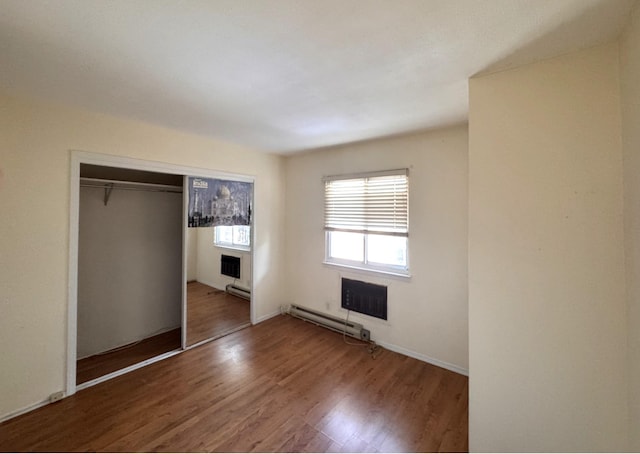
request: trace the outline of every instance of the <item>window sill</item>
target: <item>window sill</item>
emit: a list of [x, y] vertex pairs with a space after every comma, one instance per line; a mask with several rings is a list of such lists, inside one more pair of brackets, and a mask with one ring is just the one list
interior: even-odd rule
[[397, 278], [403, 280], [409, 281], [412, 276], [407, 272], [396, 271], [386, 270], [382, 270], [358, 266], [339, 263], [327, 261], [326, 260], [322, 262], [326, 266], [333, 267], [350, 270], [367, 274], [377, 275], [381, 275], [389, 277]]
[[231, 250], [236, 251], [249, 253], [251, 252], [251, 248], [244, 247], [240, 246], [227, 245], [219, 244], [214, 243], [214, 246], [218, 248]]

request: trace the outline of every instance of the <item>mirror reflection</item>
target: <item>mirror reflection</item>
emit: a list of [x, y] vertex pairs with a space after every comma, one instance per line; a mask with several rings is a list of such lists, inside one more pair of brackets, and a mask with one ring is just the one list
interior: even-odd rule
[[253, 183], [209, 178], [187, 177], [188, 192], [188, 225], [186, 235], [187, 259], [187, 347], [230, 333], [250, 325], [251, 253], [251, 215], [253, 191]]

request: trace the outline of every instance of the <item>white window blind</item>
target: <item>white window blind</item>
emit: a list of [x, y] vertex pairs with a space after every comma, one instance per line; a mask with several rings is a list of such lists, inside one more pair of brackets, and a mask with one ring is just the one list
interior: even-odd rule
[[408, 236], [408, 173], [407, 169], [343, 176], [325, 177], [325, 230], [387, 235]]

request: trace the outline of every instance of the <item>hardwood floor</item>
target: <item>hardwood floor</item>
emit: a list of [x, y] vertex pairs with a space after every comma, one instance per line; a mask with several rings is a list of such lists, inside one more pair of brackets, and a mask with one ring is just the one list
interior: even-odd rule
[[265, 322], [79, 392], [75, 395], [0, 425], [0, 448], [4, 451], [127, 451], [308, 452], [467, 451], [468, 378], [390, 351], [382, 351], [374, 360], [365, 348], [345, 344], [341, 335], [288, 316], [279, 316]]
[[250, 302], [243, 299], [198, 282], [187, 283], [187, 345], [192, 345], [204, 340], [214, 338], [250, 323]]
[[180, 328], [145, 339], [138, 343], [112, 352], [99, 354], [86, 358], [82, 359], [77, 362], [76, 376], [76, 384], [81, 384], [154, 357], [181, 348], [181, 329]]

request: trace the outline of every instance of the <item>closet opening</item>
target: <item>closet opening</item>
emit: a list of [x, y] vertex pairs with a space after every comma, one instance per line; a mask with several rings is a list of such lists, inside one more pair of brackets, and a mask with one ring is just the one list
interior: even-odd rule
[[182, 249], [183, 177], [179, 175], [85, 164], [80, 164], [78, 255], [76, 385], [82, 385], [173, 351], [179, 351], [182, 346]]

